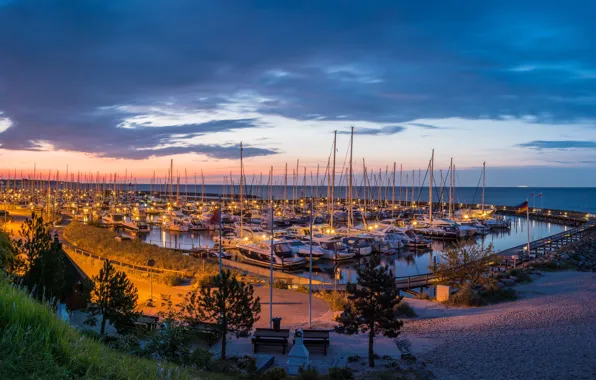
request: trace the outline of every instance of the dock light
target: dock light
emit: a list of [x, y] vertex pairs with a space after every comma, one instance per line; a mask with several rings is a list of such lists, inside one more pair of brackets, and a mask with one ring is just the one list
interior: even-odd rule
[[378, 228], [378, 224], [375, 224], [374, 227], [377, 228]]
[[468, 215], [464, 215], [464, 219], [468, 219], [470, 217]]
[[262, 238], [265, 239], [266, 237], [265, 233], [264, 235], [263, 233]]
[[248, 241], [248, 237], [244, 237], [244, 241]]
[[413, 221], [412, 223], [414, 226], [417, 225], [417, 221]]
[[331, 229], [331, 233], [335, 233], [335, 232], [334, 228], [332, 231]]
[[374, 228], [371, 226], [370, 225], [368, 229], [371, 230]]

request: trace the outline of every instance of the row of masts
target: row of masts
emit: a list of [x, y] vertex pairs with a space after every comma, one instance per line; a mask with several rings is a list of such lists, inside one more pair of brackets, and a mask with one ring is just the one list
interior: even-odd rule
[[[289, 200], [288, 186], [292, 192], [291, 198], [295, 201], [308, 196], [318, 199], [325, 195], [327, 200], [327, 208], [330, 215], [330, 225], [334, 226], [334, 216], [336, 209], [336, 187], [346, 187], [345, 197], [348, 216], [347, 221], [348, 230], [358, 222], [354, 220], [353, 206], [356, 199], [365, 212], [370, 202], [395, 204], [414, 206], [424, 202], [420, 199], [423, 186], [429, 174], [428, 189], [429, 220], [433, 220], [433, 188], [440, 187], [436, 203], [441, 204], [441, 215], [443, 215], [444, 191], [448, 179], [448, 217], [452, 218], [454, 209], [455, 166], [451, 158], [448, 172], [444, 175], [441, 169], [439, 186], [435, 183], [434, 149], [423, 180], [420, 168], [416, 180], [416, 170], [412, 170], [411, 177], [403, 171], [403, 164], [399, 169], [399, 187], [397, 179], [397, 162], [393, 163], [392, 172], [386, 165], [384, 177], [381, 168], [377, 173], [367, 168], [365, 159], [362, 160], [362, 172], [360, 184], [356, 184], [353, 163], [354, 129], [352, 126], [350, 135], [348, 168], [340, 172], [339, 185], [336, 176], [337, 130], [334, 134], [332, 152], [329, 157], [325, 173], [321, 177], [319, 164], [315, 174], [311, 171], [309, 181], [307, 175], [307, 167], [303, 167], [302, 179], [300, 179], [300, 160], [296, 161], [296, 169], [292, 172], [293, 180], [291, 186], [288, 180], [288, 164], [286, 163], [282, 181], [276, 182], [271, 168], [266, 187], [263, 183], [263, 172], [257, 184], [254, 174], [249, 186], [245, 176], [242, 142], [240, 146], [240, 179], [235, 183], [233, 174], [223, 180], [222, 195], [240, 198], [240, 214], [244, 213], [244, 197], [267, 199], [274, 196], [273, 186], [283, 186], [283, 199], [286, 204]], [[22, 188], [31, 192], [35, 191], [44, 192], [49, 191], [52, 186], [56, 189], [79, 193], [89, 191], [100, 193], [112, 192], [115, 198], [118, 192], [137, 190], [137, 182], [133, 175], [126, 170], [124, 177], [114, 173], [107, 175], [86, 172], [69, 173], [67, 166], [65, 175], [61, 176], [59, 171], [49, 171], [47, 176], [38, 172], [35, 164], [32, 173], [25, 179], [22, 173], [19, 179], [15, 170], [7, 176], [5, 188]], [[181, 199], [181, 178], [179, 173], [174, 174], [174, 163], [172, 158], [166, 179], [158, 178], [154, 172], [149, 184], [149, 192], [165, 195], [170, 202], [179, 203]], [[200, 200], [204, 204], [206, 199], [204, 175], [202, 169], [200, 173], [201, 182]], [[483, 162], [482, 177], [482, 197], [481, 206], [484, 213], [485, 204], [484, 195], [486, 166]], [[189, 199], [188, 172], [184, 169], [184, 187], [185, 199]], [[197, 174], [195, 172], [193, 198], [197, 199]], [[326, 194], [319, 193], [326, 184], [327, 189]], [[399, 191], [396, 197], [397, 186]]]

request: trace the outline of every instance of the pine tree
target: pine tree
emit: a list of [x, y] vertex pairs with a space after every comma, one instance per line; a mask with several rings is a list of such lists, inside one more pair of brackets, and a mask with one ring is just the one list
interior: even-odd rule
[[379, 265], [378, 259], [374, 258], [357, 270], [358, 279], [357, 284], [349, 283], [347, 287], [348, 298], [349, 302], [344, 311], [338, 319], [339, 325], [336, 330], [339, 333], [351, 335], [361, 333], [368, 333], [368, 344], [369, 366], [374, 368], [374, 339], [376, 335], [381, 334], [387, 337], [396, 338], [399, 334], [403, 322], [399, 319], [400, 315], [398, 305], [403, 297], [399, 296], [394, 277], [388, 266]]
[[112, 265], [109, 260], [105, 260], [103, 267], [100, 271], [98, 276], [93, 276], [93, 287], [90, 294], [92, 303], [87, 309], [90, 318], [85, 322], [91, 325], [96, 325], [96, 315], [102, 314], [101, 321], [100, 334], [104, 335], [106, 321], [108, 320], [120, 331], [123, 327], [128, 325], [138, 317], [139, 313], [135, 311], [138, 299], [137, 289], [130, 281], [124, 272], [118, 271]]
[[231, 333], [238, 337], [249, 335], [254, 325], [259, 319], [261, 309], [259, 297], [254, 298], [254, 290], [252, 286], [241, 282], [228, 270], [213, 277], [209, 285], [202, 285], [200, 289], [188, 294], [182, 306], [182, 312], [187, 323], [191, 326], [204, 322], [218, 323], [221, 327], [222, 335], [222, 345], [221, 358], [226, 359], [226, 342], [227, 334]]
[[65, 282], [64, 277], [64, 255], [61, 244], [56, 234], [52, 239], [51, 224], [43, 222], [43, 217], [33, 213], [31, 219], [27, 219], [21, 227], [20, 234], [21, 238], [13, 242], [17, 255], [17, 260], [13, 262], [12, 269], [14, 273], [22, 274], [23, 284], [31, 291], [35, 290], [34, 295], [38, 298], [60, 298], [64, 289]]

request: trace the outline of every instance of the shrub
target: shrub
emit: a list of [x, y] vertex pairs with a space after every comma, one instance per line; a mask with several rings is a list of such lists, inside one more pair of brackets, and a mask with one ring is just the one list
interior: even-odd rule
[[526, 283], [532, 282], [533, 279], [527, 271], [522, 269], [513, 269], [509, 272], [510, 276], [513, 276], [517, 278], [517, 282]]
[[200, 369], [207, 368], [211, 366], [213, 359], [213, 354], [208, 350], [201, 348], [196, 348], [190, 356], [189, 360], [190, 364], [196, 365], [195, 366]]
[[416, 298], [422, 300], [431, 300], [432, 298], [426, 291], [422, 291], [416, 295]]
[[288, 289], [289, 287], [289, 285], [285, 280], [281, 279], [277, 279], [279, 280], [275, 280], [273, 284], [273, 288], [280, 289]]
[[517, 291], [511, 288], [499, 287], [496, 282], [489, 282], [483, 286], [479, 293], [479, 294], [486, 303], [497, 303], [507, 301], [511, 301], [517, 299], [518, 295]]
[[328, 292], [323, 291], [317, 295], [326, 302], [329, 306], [332, 311], [343, 311], [348, 303], [347, 297], [345, 293], [341, 293], [336, 291]]
[[354, 379], [354, 375], [353, 371], [349, 368], [345, 367], [331, 367], [333, 368], [329, 368], [328, 375], [329, 380], [352, 380]]
[[299, 374], [298, 379], [303, 380], [319, 380], [320, 378], [319, 374], [316, 368], [308, 366], [310, 367], [306, 368], [300, 368], [299, 370]]
[[486, 302], [471, 286], [467, 285], [459, 289], [459, 291], [451, 296], [447, 303], [454, 306], [482, 306], [486, 305]]
[[167, 274], [163, 276], [163, 280], [166, 285], [171, 286], [178, 286], [183, 284], [186, 278], [178, 274], [173, 273], [171, 274]]
[[417, 315], [414, 310], [406, 301], [402, 300], [398, 305], [397, 307], [398, 311], [402, 316], [409, 317], [416, 317]]
[[287, 374], [284, 368], [279, 367], [275, 367], [265, 372], [260, 376], [260, 380], [280, 380], [287, 379]]

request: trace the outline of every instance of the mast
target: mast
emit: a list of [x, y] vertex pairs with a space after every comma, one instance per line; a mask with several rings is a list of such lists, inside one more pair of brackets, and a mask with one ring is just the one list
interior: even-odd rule
[[485, 182], [486, 168], [486, 164], [487, 163], [483, 162], [483, 176], [482, 174], [483, 179], [482, 198], [482, 212], [484, 218], [485, 204]]
[[353, 169], [352, 165], [353, 155], [353, 144], [354, 128], [352, 125], [351, 129], [350, 148], [349, 171], [349, 187], [348, 196], [349, 194], [348, 200], [349, 204], [348, 205], [348, 234], [350, 231], [350, 227], [352, 226], [353, 220], [352, 194], [353, 176]]
[[392, 218], [394, 218], [395, 204], [395, 197], [396, 177], [396, 162], [394, 162], [393, 165], [393, 171], [392, 190], [392, 202], [391, 200], [392, 206]]
[[335, 184], [335, 177], [336, 155], [336, 144], [337, 130], [334, 131], [333, 150], [333, 159], [332, 172], [331, 195], [331, 199], [330, 206], [331, 204], [330, 213], [330, 226], [333, 230], [334, 206]]
[[169, 196], [170, 202], [172, 201], [173, 189], [173, 159], [171, 159], [171, 163], [169, 171]]
[[243, 149], [242, 142], [240, 142], [240, 180], [239, 184], [240, 184], [239, 188], [240, 208], [240, 238], [244, 237], [243, 236], [243, 229], [242, 231], [243, 225], [243, 178]]
[[429, 217], [431, 224], [433, 220], [433, 196], [432, 192], [433, 188], [433, 180], [434, 160], [434, 148], [432, 151], [430, 165], [430, 171], [429, 192]]

